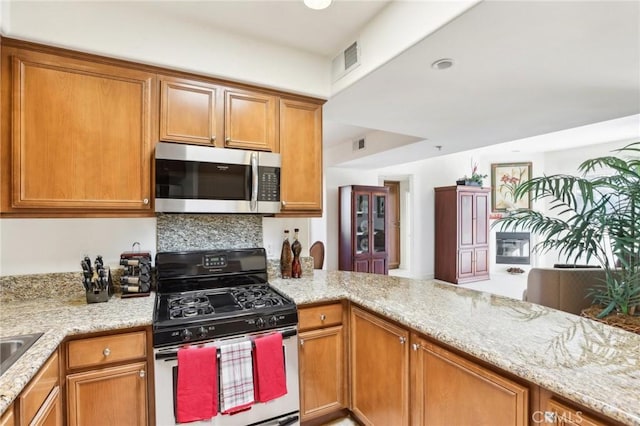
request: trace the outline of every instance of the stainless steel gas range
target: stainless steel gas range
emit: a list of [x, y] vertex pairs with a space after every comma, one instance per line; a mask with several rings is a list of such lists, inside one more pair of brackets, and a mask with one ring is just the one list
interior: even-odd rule
[[[187, 423], [193, 425], [236, 426], [259, 425], [284, 425], [299, 424], [299, 400], [297, 334], [297, 309], [293, 301], [270, 286], [267, 279], [265, 249], [242, 249], [177, 252], [161, 252], [156, 255], [157, 291], [153, 323], [154, 354], [155, 358], [156, 421], [159, 426], [183, 424], [177, 421], [177, 397], [180, 369], [178, 353], [181, 349], [216, 347], [219, 360], [221, 348], [278, 333], [282, 334], [282, 345], [286, 391], [284, 395], [267, 402], [255, 402], [232, 414], [223, 414], [219, 407], [212, 418]], [[217, 385], [221, 390], [221, 366], [217, 365]]]

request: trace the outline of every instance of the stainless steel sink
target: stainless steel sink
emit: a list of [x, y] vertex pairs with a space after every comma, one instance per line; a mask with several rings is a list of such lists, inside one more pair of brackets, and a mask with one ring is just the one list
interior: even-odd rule
[[9, 337], [0, 338], [0, 374], [3, 373], [43, 335], [43, 333], [36, 333], [32, 334], [28, 334]]

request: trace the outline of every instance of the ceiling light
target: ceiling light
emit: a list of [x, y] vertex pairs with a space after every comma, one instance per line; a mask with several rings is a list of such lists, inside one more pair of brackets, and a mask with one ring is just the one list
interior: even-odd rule
[[432, 69], [441, 70], [447, 69], [453, 66], [454, 63], [453, 59], [445, 58], [436, 61], [431, 64]]
[[321, 10], [326, 8], [330, 6], [332, 2], [332, 0], [304, 0], [304, 4], [308, 7], [315, 10]]

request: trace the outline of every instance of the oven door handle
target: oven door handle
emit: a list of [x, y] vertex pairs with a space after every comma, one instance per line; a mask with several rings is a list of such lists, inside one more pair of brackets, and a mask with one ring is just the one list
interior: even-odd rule
[[[177, 359], [178, 351], [170, 351], [168, 352], [164, 352], [155, 354], [155, 360], [164, 360], [168, 361]], [[283, 340], [297, 335], [297, 329], [291, 329], [293, 330], [288, 330], [281, 332]]]

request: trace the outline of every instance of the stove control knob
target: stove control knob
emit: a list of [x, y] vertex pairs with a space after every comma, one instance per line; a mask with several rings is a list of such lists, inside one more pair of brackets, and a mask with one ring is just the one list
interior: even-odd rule
[[262, 318], [258, 318], [256, 321], [256, 326], [259, 328], [264, 328], [265, 324], [265, 320]]
[[271, 316], [268, 321], [269, 325], [271, 326], [275, 326], [277, 324], [277, 320], [276, 316]]
[[183, 341], [187, 341], [191, 340], [192, 334], [192, 332], [187, 329], [185, 329], [181, 332], [181, 336]]
[[199, 338], [206, 338], [208, 334], [207, 331], [207, 329], [205, 327], [201, 326], [198, 330], [197, 334]]

